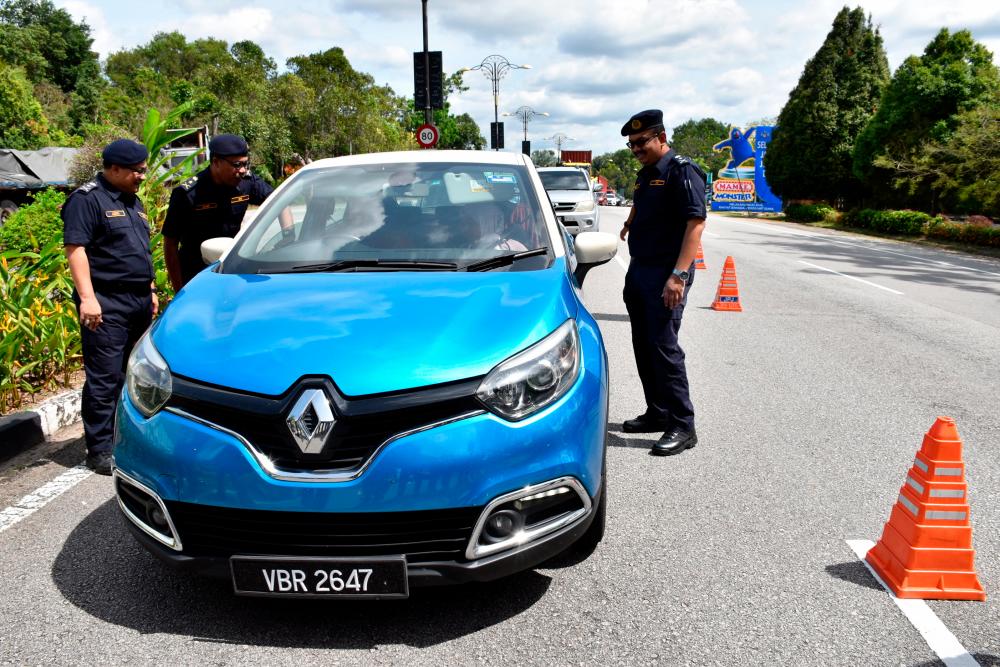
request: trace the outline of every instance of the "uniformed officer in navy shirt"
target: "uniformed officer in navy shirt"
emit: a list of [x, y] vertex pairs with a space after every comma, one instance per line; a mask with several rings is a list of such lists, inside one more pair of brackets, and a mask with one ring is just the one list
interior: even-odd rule
[[653, 455], [674, 455], [697, 444], [693, 406], [690, 400], [684, 353], [677, 340], [687, 295], [693, 282], [694, 262], [706, 218], [704, 172], [689, 159], [679, 155], [668, 146], [661, 110], [646, 110], [636, 114], [622, 127], [621, 134], [628, 137], [628, 147], [643, 166], [637, 174], [631, 211], [620, 233], [622, 240], [627, 238], [631, 260], [626, 276], [623, 296], [631, 324], [634, 354], [646, 404], [645, 412], [623, 423], [623, 431], [630, 433], [665, 432], [652, 448]]
[[158, 308], [150, 246], [150, 228], [141, 202], [136, 194], [145, 177], [148, 152], [144, 145], [127, 139], [120, 139], [109, 144], [102, 152], [104, 171], [69, 195], [62, 209], [65, 249], [75, 289], [73, 295], [80, 316], [85, 382], [82, 393], [82, 417], [87, 450], [86, 465], [97, 473], [111, 475], [114, 415], [117, 399], [122, 389], [127, 361], [133, 346], [149, 325]]
[[[274, 190], [265, 180], [249, 172], [248, 145], [242, 137], [230, 134], [220, 134], [209, 141], [210, 165], [198, 174], [175, 188], [171, 195], [167, 215], [162, 230], [164, 241], [164, 256], [170, 280], [175, 292], [179, 290], [205, 267], [200, 248], [202, 241], [217, 237], [235, 237], [240, 228], [248, 206], [261, 204]], [[286, 222], [283, 218], [282, 227], [291, 231], [290, 216]]]

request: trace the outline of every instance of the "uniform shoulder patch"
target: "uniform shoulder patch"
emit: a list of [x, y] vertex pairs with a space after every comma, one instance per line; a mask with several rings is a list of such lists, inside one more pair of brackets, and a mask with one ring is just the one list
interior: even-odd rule
[[197, 184], [198, 180], [197, 176], [193, 176], [180, 184], [179, 186], [186, 191], [189, 191]]

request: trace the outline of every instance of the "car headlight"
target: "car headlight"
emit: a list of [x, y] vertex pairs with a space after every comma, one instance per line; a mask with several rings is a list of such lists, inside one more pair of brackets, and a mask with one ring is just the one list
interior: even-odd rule
[[477, 392], [477, 397], [489, 410], [506, 419], [513, 421], [522, 419], [552, 403], [565, 393], [575, 381], [579, 372], [580, 342], [575, 320], [566, 321], [552, 333], [537, 343], [498, 365], [483, 380]]
[[150, 332], [146, 332], [136, 345], [129, 359], [126, 372], [126, 387], [131, 400], [139, 410], [147, 417], [151, 416], [167, 403], [172, 391], [172, 382], [170, 370], [165, 361], [152, 343]]
[[592, 198], [591, 200], [583, 201], [577, 203], [574, 210], [577, 212], [592, 212], [595, 208], [595, 202]]

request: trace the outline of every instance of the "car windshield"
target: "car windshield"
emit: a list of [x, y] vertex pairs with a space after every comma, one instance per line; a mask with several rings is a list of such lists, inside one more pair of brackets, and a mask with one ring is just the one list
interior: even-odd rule
[[545, 190], [589, 190], [589, 185], [586, 176], [580, 171], [572, 170], [574, 171], [540, 171], [539, 174]]
[[[529, 270], [547, 267], [552, 254], [544, 219], [524, 166], [465, 163], [388, 163], [309, 169], [299, 173], [274, 197], [270, 199], [227, 257], [221, 272], [230, 274], [341, 271], [458, 270]], [[483, 264], [483, 260], [539, 249], [513, 261]]]

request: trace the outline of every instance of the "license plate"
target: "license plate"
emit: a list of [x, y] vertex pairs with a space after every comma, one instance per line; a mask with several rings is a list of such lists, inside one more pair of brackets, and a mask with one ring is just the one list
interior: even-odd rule
[[232, 556], [230, 561], [235, 593], [239, 595], [292, 597], [386, 598], [408, 598], [408, 583], [405, 556], [372, 558], [275, 557], [257, 556]]

